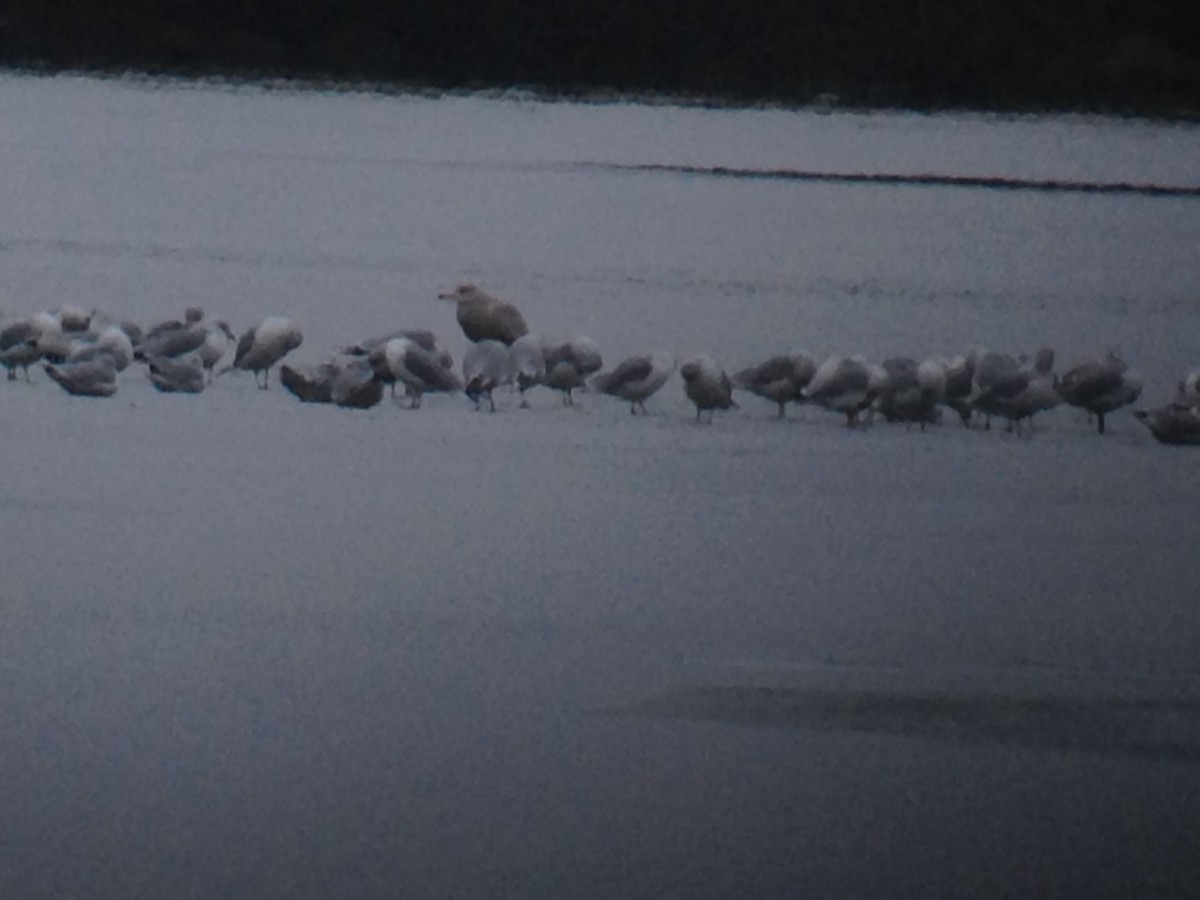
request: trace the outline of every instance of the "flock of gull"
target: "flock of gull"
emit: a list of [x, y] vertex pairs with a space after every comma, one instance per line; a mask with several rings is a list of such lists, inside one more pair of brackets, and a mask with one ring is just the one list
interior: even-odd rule
[[[528, 406], [527, 392], [539, 386], [560, 393], [563, 405], [573, 405], [575, 390], [587, 389], [629, 402], [631, 414], [647, 413], [645, 404], [678, 371], [698, 421], [711, 422], [715, 411], [736, 408], [735, 390], [754, 394], [775, 404], [782, 419], [789, 404], [809, 404], [843, 415], [848, 427], [862, 427], [880, 419], [927, 427], [951, 410], [967, 427], [990, 428], [993, 417], [1007, 421], [1008, 431], [1030, 434], [1034, 415], [1064, 404], [1085, 410], [1103, 435], [1108, 415], [1137, 401], [1144, 385], [1115, 352], [1079, 364], [1060, 375], [1054, 371], [1054, 351], [1042, 348], [1030, 360], [990, 350], [922, 361], [894, 356], [874, 365], [860, 357], [835, 357], [819, 362], [803, 352], [777, 355], [729, 375], [711, 356], [694, 356], [678, 365], [670, 353], [635, 354], [605, 372], [599, 346], [585, 336], [557, 342], [532, 332], [517, 307], [466, 283], [438, 297], [456, 304], [457, 321], [469, 343], [459, 368], [429, 330], [401, 330], [348, 346], [320, 365], [292, 366], [281, 361], [302, 344], [302, 331], [287, 317], [270, 317], [237, 337], [224, 321], [208, 322], [201, 308], [188, 308], [182, 320], [164, 321], [148, 329], [72, 306], [0, 323], [0, 360], [11, 382], [37, 364], [69, 395], [109, 398], [116, 393], [118, 373], [140, 365], [156, 390], [173, 393], [199, 393], [219, 375], [232, 369], [252, 372], [260, 389], [269, 388], [269, 370], [277, 365], [280, 384], [303, 402], [369, 409], [400, 384], [411, 408], [419, 408], [425, 393], [462, 393], [478, 408], [496, 409], [496, 389], [516, 390], [522, 407]], [[1132, 411], [1162, 443], [1200, 445], [1200, 370], [1184, 375], [1171, 402], [1158, 408]]]

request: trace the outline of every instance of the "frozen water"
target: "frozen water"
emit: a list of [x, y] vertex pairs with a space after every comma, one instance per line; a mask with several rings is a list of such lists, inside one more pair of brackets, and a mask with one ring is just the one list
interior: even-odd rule
[[[566, 410], [548, 393], [477, 415], [463, 397], [429, 396], [420, 411], [314, 408], [232, 373], [195, 398], [158, 395], [135, 367], [112, 400], [69, 399], [44, 377], [0, 386], [5, 472], [0, 488], [0, 875], [17, 897], [773, 896], [1183, 895], [1199, 874], [1191, 823], [1200, 793], [1200, 558], [1195, 551], [1200, 456], [1155, 445], [1131, 417], [1117, 415], [1103, 440], [1070, 410], [1048, 413], [1031, 441], [953, 429], [848, 431], [814, 410], [780, 424], [771, 405], [748, 396], [710, 427], [695, 427], [678, 378], [649, 402], [653, 417], [631, 418], [624, 403], [588, 394]], [[796, 345], [813, 353], [952, 354], [980, 345], [1020, 353], [1050, 343], [1064, 364], [1116, 345], [1147, 380], [1146, 401], [1165, 400], [1184, 371], [1200, 364], [1200, 200], [756, 181], [604, 169], [649, 163], [1065, 178], [1195, 185], [1200, 129], [1132, 121], [800, 113], [312, 94], [149, 83], [9, 77], [0, 81], [0, 305], [16, 315], [70, 302], [149, 322], [199, 303], [239, 331], [271, 313], [291, 316], [306, 332], [296, 360], [317, 363], [343, 344], [401, 328], [431, 328], [461, 360], [464, 343], [439, 292], [466, 278], [518, 303], [537, 332], [594, 337], [610, 362], [639, 351], [709, 352], [730, 370]]]

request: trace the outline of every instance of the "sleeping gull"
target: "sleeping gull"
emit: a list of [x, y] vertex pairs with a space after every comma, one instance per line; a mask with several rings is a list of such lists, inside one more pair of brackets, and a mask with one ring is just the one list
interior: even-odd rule
[[341, 352], [346, 355], [359, 356], [368, 356], [373, 351], [381, 348], [389, 341], [395, 338], [408, 338], [427, 351], [431, 353], [437, 354], [442, 352], [435, 335], [431, 331], [423, 329], [401, 329], [369, 338], [356, 344], [348, 345]]
[[218, 321], [207, 327], [204, 340], [196, 352], [206, 373], [208, 382], [213, 380], [215, 367], [231, 348], [236, 346], [238, 340], [226, 322]]
[[383, 382], [369, 360], [359, 358], [348, 361], [333, 377], [330, 392], [331, 401], [340, 407], [359, 409], [368, 409], [378, 405], [383, 395]]
[[197, 306], [190, 306], [185, 309], [183, 320], [175, 319], [164, 320], [153, 325], [144, 331], [142, 339], [153, 339], [173, 331], [178, 330], [200, 321], [204, 318], [204, 312], [202, 308]]
[[208, 337], [208, 329], [203, 323], [203, 311], [198, 307], [189, 307], [185, 313], [185, 321], [164, 323], [152, 329], [135, 348], [135, 359], [142, 360], [153, 357], [162, 358], [177, 358], [199, 350]]
[[631, 414], [646, 414], [645, 401], [663, 386], [675, 369], [675, 361], [668, 353], [634, 355], [626, 359], [609, 372], [596, 375], [591, 382], [593, 388], [601, 393], [629, 401]]
[[124, 371], [133, 361], [134, 352], [133, 345], [126, 331], [121, 326], [111, 325], [104, 328], [94, 341], [80, 348], [69, 357], [67, 362], [82, 362], [93, 358], [102, 353], [108, 354], [112, 356], [118, 372]]
[[327, 362], [314, 366], [290, 366], [285, 364], [280, 367], [279, 376], [280, 383], [284, 388], [302, 401], [308, 403], [331, 403], [333, 383], [342, 367], [334, 362]]
[[1172, 401], [1172, 405], [1187, 408], [1200, 408], [1200, 371], [1188, 372], [1184, 379], [1179, 382], [1176, 394]]
[[1164, 444], [1200, 446], [1200, 409], [1175, 405], [1169, 405], [1163, 408], [1152, 410], [1136, 410], [1132, 413], [1150, 430], [1155, 439]]
[[342, 353], [351, 356], [365, 356], [371, 360], [377, 374], [385, 384], [389, 384], [393, 397], [395, 393], [395, 379], [387, 365], [383, 353], [383, 349], [389, 341], [398, 338], [406, 338], [431, 355], [446, 369], [453, 369], [454, 361], [450, 353], [440, 346], [433, 332], [423, 329], [400, 329], [386, 334], [369, 338], [356, 344], [349, 345], [343, 348]]
[[510, 348], [512, 365], [516, 384], [520, 393], [520, 406], [527, 409], [529, 405], [525, 395], [528, 390], [545, 382], [546, 372], [546, 343], [543, 337], [537, 334], [527, 333], [513, 342]]
[[76, 396], [97, 397], [109, 397], [116, 393], [116, 366], [112, 356], [107, 353], [101, 353], [93, 359], [80, 362], [69, 362], [58, 365], [46, 363], [44, 368], [51, 378], [68, 393]]
[[24, 370], [26, 381], [29, 381], [29, 366], [42, 358], [42, 349], [38, 346], [46, 322], [36, 317], [31, 317], [10, 322], [0, 329], [0, 362], [7, 370], [7, 379], [11, 381], [16, 379], [16, 370], [19, 366]]
[[1036, 354], [1033, 368], [1019, 370], [994, 377], [990, 385], [974, 398], [974, 407], [988, 416], [996, 415], [1009, 420], [1009, 431], [1015, 430], [1019, 436], [1021, 420], [1027, 420], [1032, 433], [1032, 417], [1038, 412], [1051, 409], [1061, 404], [1062, 400], [1059, 394], [1053, 372], [1054, 352], [1048, 348], [1041, 348]]
[[1086, 410], [1097, 417], [1097, 429], [1099, 434], [1105, 434], [1105, 415], [1113, 411], [1136, 401], [1141, 394], [1142, 383], [1139, 377], [1127, 371], [1126, 363], [1116, 354], [1109, 352], [1104, 359], [1084, 362], [1067, 372], [1057, 384], [1058, 394], [1069, 404]]
[[543, 384], [552, 389], [563, 393], [563, 405], [573, 405], [572, 391], [585, 385], [588, 378], [602, 368], [603, 363], [598, 345], [588, 337], [577, 337], [559, 344], [545, 346], [543, 355], [545, 368]]
[[[697, 408], [696, 421], [712, 422], [714, 410], [736, 408], [732, 395], [732, 382], [722, 368], [710, 356], [700, 355], [690, 359], [681, 366], [680, 373], [684, 382], [685, 394]], [[701, 419], [704, 411], [708, 412], [707, 420]]]
[[[246, 331], [239, 340], [234, 360], [230, 368], [253, 371], [257, 385], [264, 390], [269, 387], [269, 369], [290, 352], [300, 346], [303, 340], [302, 331], [289, 319], [282, 316], [273, 316], [265, 319], [257, 326]], [[263, 383], [258, 385], [258, 372], [263, 372]]]
[[820, 365], [804, 392], [806, 398], [829, 410], [845, 414], [847, 427], [856, 427], [859, 423], [857, 415], [871, 405], [883, 376], [883, 370], [870, 367], [862, 357], [832, 357]]
[[[388, 341], [382, 348], [383, 367], [392, 383], [399, 382], [403, 384], [412, 409], [420, 408], [423, 393], [455, 392], [463, 389], [463, 384], [447, 364], [448, 354], [443, 357], [434, 353], [407, 337], [396, 337]], [[376, 372], [381, 368], [377, 363]], [[373, 362], [377, 357], [372, 354]]]
[[954, 357], [943, 364], [944, 376], [944, 384], [941, 402], [959, 415], [963, 425], [970, 428], [973, 409], [970, 400], [974, 390], [974, 377], [977, 358], [976, 351], [971, 353]]
[[760, 364], [740, 370], [732, 376], [733, 385], [777, 404], [779, 420], [786, 417], [786, 403], [791, 402], [801, 402], [805, 399], [802, 392], [816, 372], [816, 364], [807, 354], [796, 352], [772, 356]]
[[880, 380], [871, 405], [871, 413], [878, 411], [888, 422], [918, 423], [923, 431], [927, 424], [936, 424], [939, 420], [939, 405], [944, 395], [945, 385], [945, 369], [939, 360], [927, 360], [921, 363], [909, 357], [892, 357], [884, 360], [881, 365], [884, 375]]
[[472, 344], [464, 356], [462, 367], [463, 373], [464, 391], [479, 410], [482, 398], [486, 397], [489, 403], [490, 410], [494, 412], [496, 408], [493, 396], [494, 388], [513, 381], [513, 368], [509, 347], [502, 342], [491, 340], [485, 340]]
[[147, 376], [157, 390], [164, 393], [200, 393], [205, 387], [205, 369], [201, 360], [194, 356], [179, 359], [151, 356], [146, 359], [147, 367]]
[[63, 332], [75, 334], [87, 332], [92, 324], [94, 312], [90, 312], [76, 305], [65, 305], [50, 312], [57, 318]]
[[76, 334], [65, 332], [62, 327], [57, 314], [43, 312], [36, 315], [34, 319], [37, 323], [41, 333], [36, 340], [38, 348], [41, 352], [44, 360], [57, 364], [62, 363], [78, 348]]
[[528, 327], [523, 316], [513, 304], [490, 295], [473, 284], [461, 284], [452, 291], [440, 293], [439, 298], [457, 303], [457, 320], [465, 336], [473, 343], [491, 339], [509, 345], [528, 332]]
[[[65, 307], [55, 312], [41, 312], [9, 323], [0, 329], [0, 363], [6, 367], [8, 380], [16, 380], [16, 367], [21, 367], [29, 381], [29, 366], [41, 359], [60, 365], [87, 343], [86, 325], [77, 316], [82, 311], [75, 307]], [[62, 317], [65, 313], [70, 327], [64, 328]], [[85, 314], [86, 320], [90, 324], [91, 314]]]

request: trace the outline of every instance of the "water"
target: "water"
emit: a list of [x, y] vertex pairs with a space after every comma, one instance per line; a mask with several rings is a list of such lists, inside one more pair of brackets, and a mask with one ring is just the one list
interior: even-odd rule
[[[18, 896], [397, 896], [1184, 896], [1198, 875], [1190, 824], [1200, 789], [1194, 508], [1200, 492], [1195, 454], [1156, 446], [1130, 416], [1114, 416], [1103, 440], [1070, 410], [1049, 413], [1031, 441], [955, 429], [847, 431], [814, 410], [781, 424], [754, 397], [710, 427], [695, 426], [677, 380], [649, 402], [655, 416], [634, 420], [622, 404], [587, 395], [570, 411], [545, 394], [528, 410], [475, 415], [461, 398], [435, 397], [411, 415], [388, 404], [366, 413], [307, 407], [230, 374], [197, 398], [159, 396], [132, 370], [112, 401], [70, 400], [45, 380], [0, 386], [7, 477], [0, 488], [0, 773], [0, 872]], [[198, 302], [239, 330], [265, 314], [286, 312], [306, 329], [298, 361], [318, 361], [340, 344], [397, 327], [432, 327], [461, 359], [463, 342], [436, 293], [467, 277], [516, 300], [539, 331], [593, 336], [612, 360], [643, 349], [708, 350], [730, 369], [794, 344], [822, 352], [953, 354], [979, 344], [1019, 352], [1050, 342], [1064, 364], [1116, 344], [1146, 379], [1146, 401], [1162, 401], [1196, 358], [1196, 200], [747, 181], [578, 167], [578, 163], [720, 165], [1192, 183], [1198, 130], [1109, 120], [821, 115], [294, 94], [60, 79], [0, 81], [3, 306], [17, 314], [69, 301], [151, 321]]]

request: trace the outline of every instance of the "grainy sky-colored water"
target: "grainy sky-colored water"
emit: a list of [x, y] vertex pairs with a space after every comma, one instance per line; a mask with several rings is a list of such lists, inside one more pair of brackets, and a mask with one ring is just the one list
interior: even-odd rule
[[[1196, 521], [1200, 457], [1155, 445], [1126, 414], [1101, 439], [1071, 410], [1047, 413], [1032, 440], [945, 428], [848, 431], [813, 409], [780, 424], [753, 396], [709, 427], [695, 426], [677, 379], [652, 400], [646, 420], [594, 395], [565, 410], [549, 394], [478, 415], [462, 397], [430, 397], [421, 411], [316, 409], [228, 374], [199, 397], [160, 396], [131, 368], [112, 401], [69, 399], [44, 377], [0, 386], [5, 476], [0, 485], [0, 879], [18, 897], [1183, 896], [1199, 875], [1192, 824], [1200, 790]], [[268, 313], [287, 313], [306, 329], [296, 360], [315, 363], [346, 342], [399, 327], [433, 328], [460, 359], [464, 343], [438, 293], [466, 277], [518, 302], [537, 331], [596, 338], [610, 361], [643, 349], [711, 353], [731, 369], [794, 345], [815, 352], [954, 354], [979, 345], [1022, 353], [1050, 343], [1064, 365], [1117, 345], [1146, 380], [1145, 402], [1160, 403], [1200, 357], [1200, 202], [1185, 199], [743, 181], [601, 168], [652, 163], [1194, 183], [1200, 130], [1111, 120], [785, 113], [287, 93], [66, 79], [0, 80], [0, 306], [14, 316], [69, 302], [151, 322], [198, 302], [239, 331]]]

